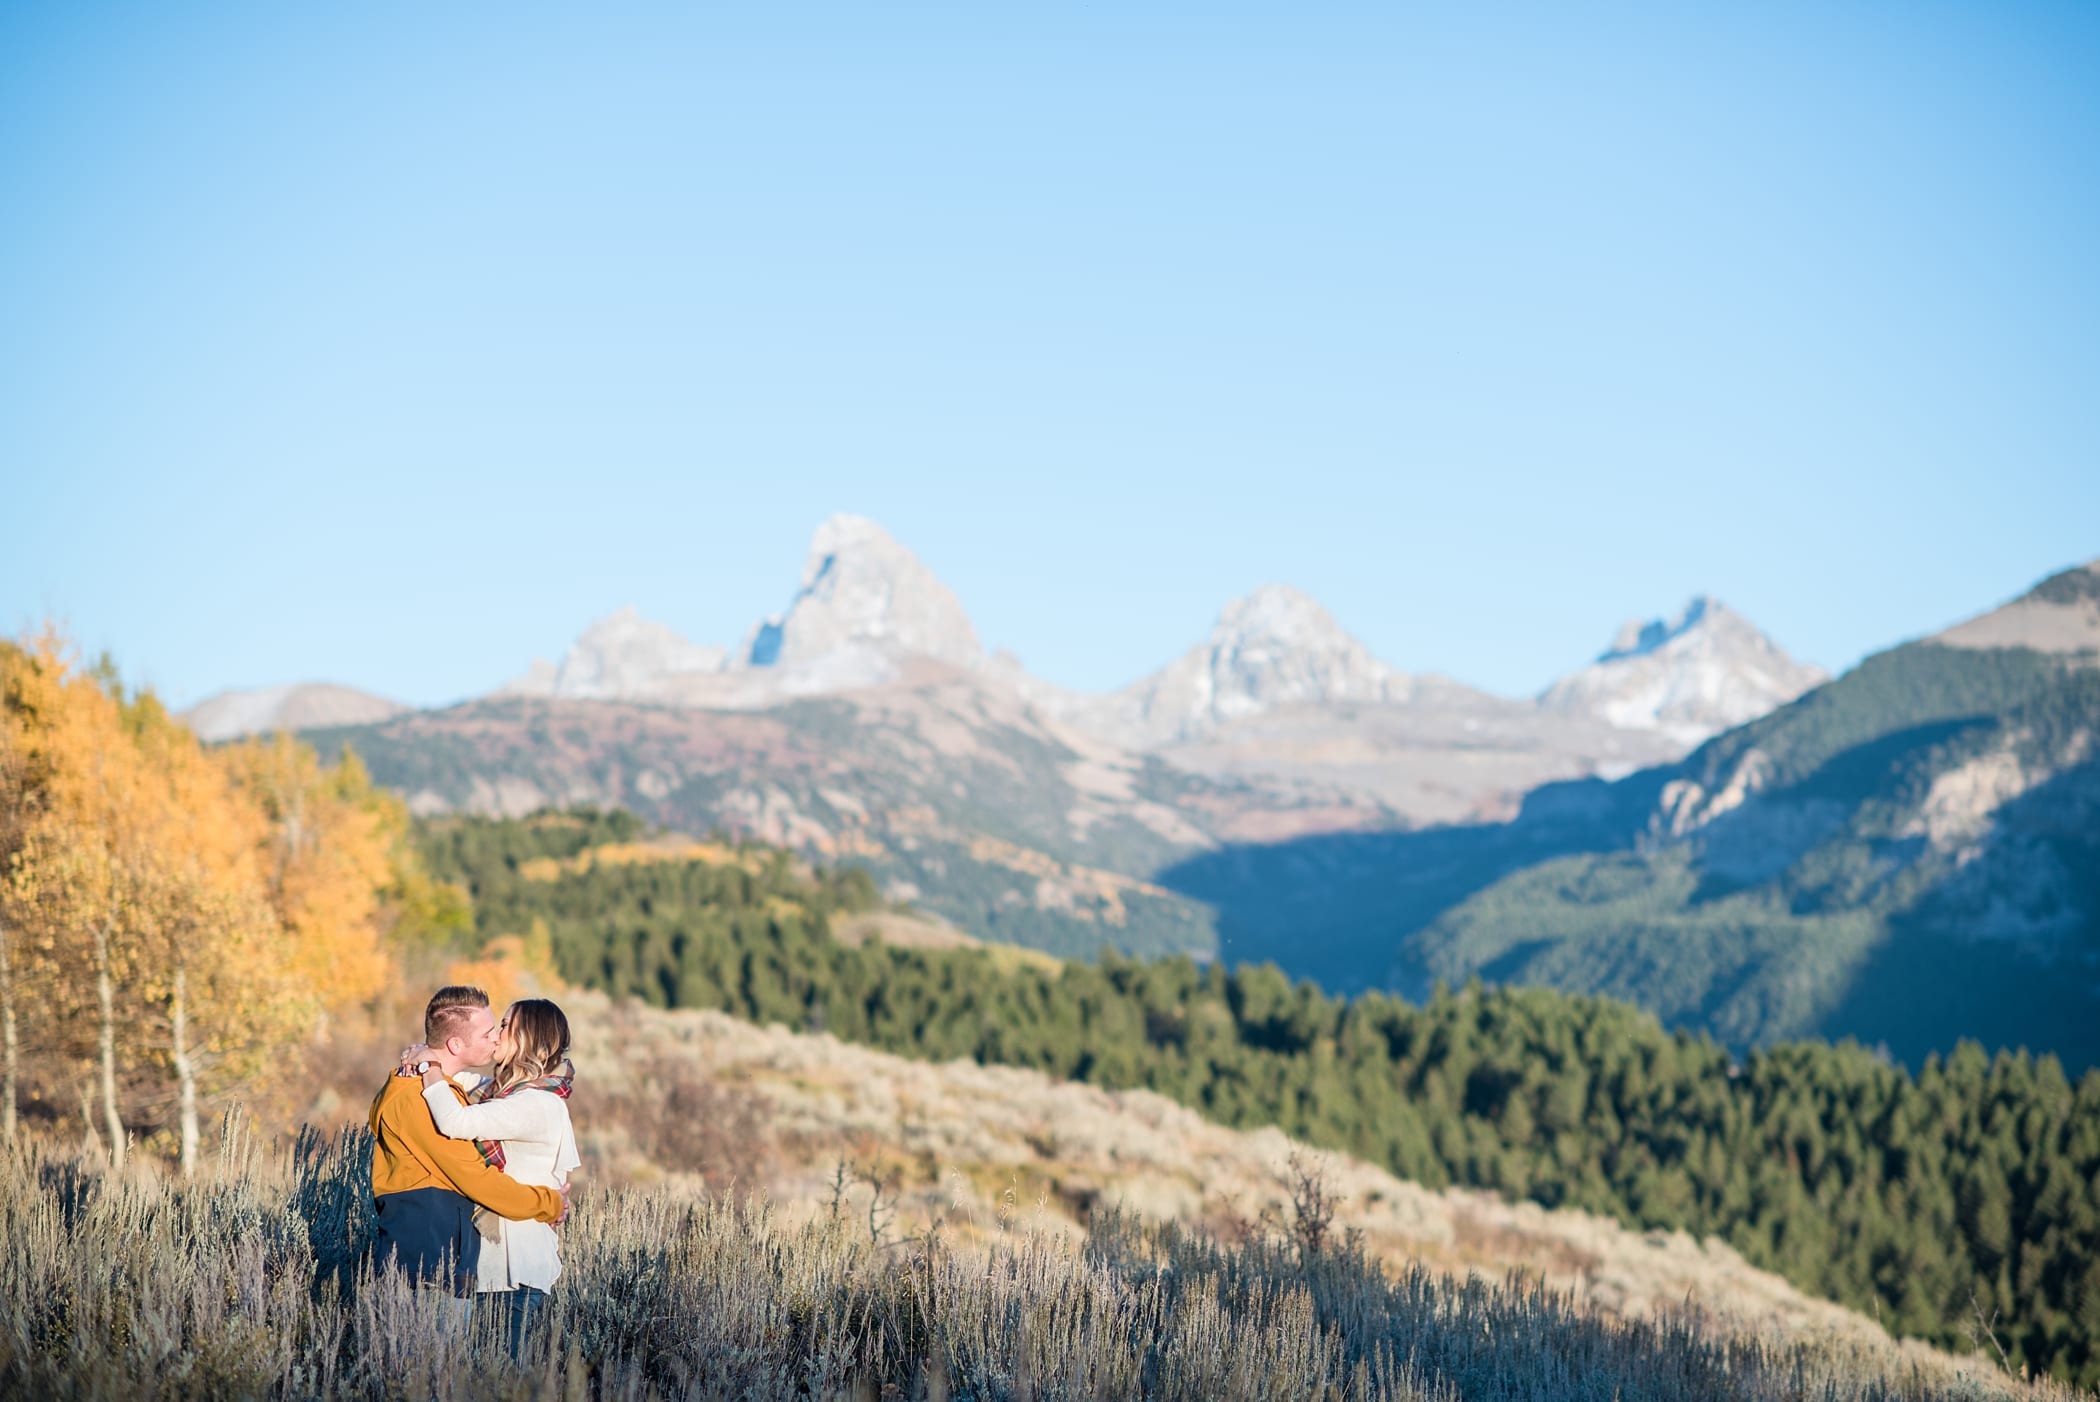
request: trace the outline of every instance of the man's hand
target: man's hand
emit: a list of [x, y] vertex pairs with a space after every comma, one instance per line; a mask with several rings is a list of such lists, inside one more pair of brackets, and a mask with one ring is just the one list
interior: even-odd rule
[[560, 1214], [551, 1225], [558, 1226], [564, 1222], [571, 1210], [570, 1189], [566, 1183], [558, 1188], [562, 1201], [562, 1209]]

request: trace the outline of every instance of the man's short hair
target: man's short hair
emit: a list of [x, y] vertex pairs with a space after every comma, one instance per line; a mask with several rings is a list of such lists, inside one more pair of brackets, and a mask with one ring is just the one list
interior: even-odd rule
[[438, 990], [427, 1004], [424, 1022], [424, 1044], [439, 1049], [449, 1037], [461, 1033], [474, 1008], [486, 1009], [490, 1007], [489, 995], [479, 987], [463, 985], [449, 985]]

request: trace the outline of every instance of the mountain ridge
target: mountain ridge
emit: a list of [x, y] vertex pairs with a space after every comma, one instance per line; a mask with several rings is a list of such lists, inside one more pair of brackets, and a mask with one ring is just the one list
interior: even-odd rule
[[[604, 698], [710, 709], [762, 709], [797, 698], [846, 694], [896, 683], [912, 657], [933, 657], [1017, 695], [1052, 723], [1134, 753], [1155, 753], [1206, 777], [1292, 792], [1301, 800], [1390, 809], [1405, 822], [1436, 822], [1513, 812], [1521, 794], [1540, 783], [1589, 774], [1615, 775], [1677, 755], [1726, 721], [1787, 698], [1810, 676], [1740, 618], [1709, 599], [1632, 665], [1641, 675], [1628, 683], [1615, 657], [1531, 702], [1496, 697], [1435, 673], [1408, 674], [1381, 661], [1314, 599], [1291, 586], [1271, 583], [1224, 605], [1207, 638], [1150, 675], [1112, 693], [1075, 692], [1031, 675], [1008, 653], [987, 653], [959, 601], [908, 549], [867, 518], [837, 514], [814, 534], [789, 608], [760, 623], [717, 669], [674, 670], [668, 661]], [[1646, 708], [1624, 697], [1629, 685], [1663, 693]], [[672, 635], [665, 654], [691, 646]]]
[[[896, 685], [917, 659], [930, 659], [974, 674], [984, 686], [1011, 691], [1057, 726], [1128, 751], [1161, 754], [1212, 777], [1293, 791], [1303, 800], [1392, 809], [1406, 822], [1513, 811], [1519, 794], [1541, 782], [1591, 773], [1616, 774], [1669, 755], [1707, 733], [1630, 713], [1609, 683], [1562, 686], [1535, 703], [1495, 697], [1434, 673], [1409, 674], [1378, 659], [1316, 600], [1290, 585], [1269, 584], [1225, 604], [1207, 638], [1144, 679], [1105, 695], [1070, 691], [1029, 675], [1009, 653], [987, 653], [960, 601], [911, 551], [869, 518], [841, 513], [826, 518], [813, 533], [794, 594], [781, 612], [758, 622], [736, 649], [697, 644], [627, 606], [590, 624], [557, 663], [540, 661], [490, 694], [745, 711]], [[1700, 675], [1660, 682], [1690, 697], [1727, 690], [1738, 697], [1777, 695], [1757, 678], [1733, 685], [1728, 660], [1709, 648], [1690, 662]], [[229, 692], [208, 703], [223, 720], [215, 736], [279, 726], [272, 709]], [[1629, 739], [1617, 732], [1652, 732], [1658, 740]], [[1785, 656], [1749, 629], [1767, 654]]]

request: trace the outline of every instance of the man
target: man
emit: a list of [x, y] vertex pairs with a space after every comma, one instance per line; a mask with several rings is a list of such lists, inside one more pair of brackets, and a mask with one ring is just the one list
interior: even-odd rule
[[[477, 1204], [504, 1218], [559, 1223], [567, 1213], [566, 1191], [525, 1185], [488, 1164], [472, 1139], [448, 1139], [437, 1132], [420, 1079], [391, 1075], [372, 1105], [369, 1122], [374, 1138], [372, 1181], [378, 1222], [376, 1260], [381, 1267], [396, 1261], [416, 1286], [441, 1289], [458, 1300], [461, 1312], [470, 1309], [481, 1239], [472, 1222]], [[448, 1084], [458, 1072], [493, 1061], [498, 1030], [486, 993], [477, 987], [449, 986], [438, 990], [425, 1009], [424, 1040]]]

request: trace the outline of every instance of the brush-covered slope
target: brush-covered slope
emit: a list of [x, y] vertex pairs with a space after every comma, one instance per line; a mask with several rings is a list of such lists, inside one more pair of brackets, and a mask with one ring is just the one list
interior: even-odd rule
[[[1103, 1219], [1192, 1229], [1231, 1241], [1268, 1230], [1303, 1238], [1312, 1181], [1329, 1197], [1328, 1240], [1357, 1235], [1371, 1259], [1398, 1273], [1420, 1268], [1451, 1281], [1525, 1276], [1568, 1294], [1585, 1313], [1632, 1319], [1693, 1318], [1705, 1334], [1845, 1345], [1870, 1358], [1956, 1371], [1955, 1361], [1914, 1344], [1898, 1346], [1867, 1316], [1804, 1294], [1777, 1275], [1754, 1268], [1722, 1241], [1677, 1231], [1636, 1232], [1595, 1214], [1507, 1201], [1479, 1190], [1425, 1188], [1360, 1159], [1307, 1145], [1275, 1129], [1227, 1129], [1150, 1090], [1109, 1090], [1032, 1071], [962, 1060], [931, 1063], [712, 1012], [665, 1011], [573, 990], [559, 995], [578, 1033], [576, 1060], [585, 1073], [573, 1108], [589, 1168], [632, 1183], [699, 1178], [712, 1188], [762, 1196], [794, 1217], [827, 1217], [836, 1197], [856, 1222], [889, 1202], [888, 1234], [901, 1240], [935, 1232], [951, 1243], [978, 1247], [1034, 1232], [1078, 1240]], [[703, 1111], [704, 1131], [666, 1125], [651, 1105], [665, 1100]]]

